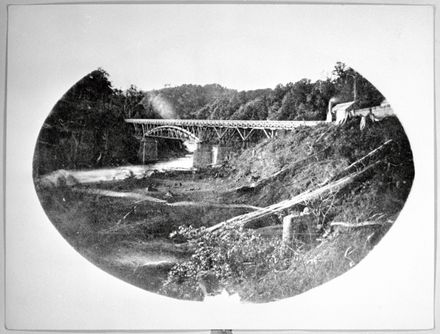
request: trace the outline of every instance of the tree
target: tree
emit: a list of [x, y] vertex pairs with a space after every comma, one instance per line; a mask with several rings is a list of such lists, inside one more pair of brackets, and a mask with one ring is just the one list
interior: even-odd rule
[[284, 97], [282, 101], [281, 107], [277, 118], [279, 120], [292, 120], [297, 116], [296, 105], [296, 101], [294, 93], [291, 89]]
[[351, 68], [347, 67], [344, 63], [338, 62], [333, 71], [335, 77], [334, 82], [337, 94], [341, 101], [349, 101], [356, 100], [358, 108], [364, 108], [379, 105], [384, 99], [384, 97], [370, 82], [357, 72]]
[[70, 89], [56, 104], [42, 127], [37, 144], [35, 161], [36, 175], [60, 168], [77, 168], [90, 167], [113, 164], [121, 160], [130, 160], [132, 152], [128, 124], [124, 123], [124, 113], [120, 106], [121, 100], [120, 92], [113, 90], [106, 71], [100, 68], [84, 77]]

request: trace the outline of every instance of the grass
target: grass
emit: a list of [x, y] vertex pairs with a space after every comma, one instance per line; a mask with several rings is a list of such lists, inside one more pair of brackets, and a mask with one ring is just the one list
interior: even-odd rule
[[[239, 293], [243, 301], [264, 302], [293, 296], [308, 290], [344, 273], [363, 259], [388, 230], [402, 208], [411, 188], [414, 173], [411, 150], [403, 129], [396, 118], [389, 118], [360, 132], [356, 121], [351, 121], [343, 127], [331, 127], [324, 125], [314, 128], [299, 129], [291, 134], [271, 141], [267, 141], [247, 150], [236, 160], [232, 162], [232, 173], [228, 176], [240, 184], [248, 184], [253, 180], [261, 180], [269, 177], [284, 167], [287, 171], [264, 186], [237, 195], [238, 200], [260, 206], [266, 206], [289, 198], [314, 187], [337, 174], [344, 168], [367, 154], [388, 140], [393, 139], [392, 145], [370, 160], [381, 162], [356, 181], [339, 191], [287, 210], [280, 216], [254, 223], [251, 227], [255, 229], [280, 223], [282, 215], [303, 210], [305, 205], [312, 212], [301, 233], [297, 233], [291, 245], [291, 253], [278, 258], [279, 263], [289, 263], [288, 268], [271, 268], [266, 272], [262, 271], [256, 276], [248, 276], [244, 279], [215, 276], [226, 290]], [[216, 249], [240, 247], [236, 242], [224, 247], [221, 240], [214, 246], [202, 240], [200, 247], [210, 249], [202, 266], [195, 258], [185, 262], [184, 268], [192, 268], [189, 274], [186, 270], [172, 272], [167, 281], [165, 291], [178, 298], [200, 298], [200, 289], [196, 273], [201, 271], [216, 272], [215, 268], [229, 265], [232, 260], [225, 261], [221, 255], [219, 260], [212, 256]], [[333, 221], [341, 221], [351, 224], [373, 220], [377, 225], [353, 228], [334, 227], [329, 224]], [[247, 257], [253, 257], [259, 250], [250, 248], [243, 250]], [[257, 248], [263, 248], [275, 242], [270, 237]], [[276, 256], [279, 247], [274, 247], [272, 252], [265, 257]], [[261, 261], [250, 266], [255, 269], [266, 262]], [[210, 263], [211, 268], [206, 268], [205, 263]], [[298, 164], [299, 160], [307, 163]]]
[[[225, 233], [226, 241], [216, 236], [191, 238], [183, 234], [174, 239], [169, 236], [181, 227], [191, 226], [198, 228], [210, 226], [246, 212], [244, 208], [221, 208], [210, 205], [173, 207], [161, 204], [76, 192], [76, 188], [87, 188], [92, 186], [82, 185], [37, 189], [40, 200], [48, 216], [66, 240], [97, 266], [137, 286], [177, 298], [201, 300], [205, 296], [199, 285], [210, 277], [215, 286], [212, 293], [225, 289], [239, 294], [244, 301], [265, 302], [293, 296], [323, 283], [347, 271], [365, 257], [391, 226], [386, 221], [395, 221], [409, 194], [414, 176], [414, 170], [410, 145], [398, 120], [393, 117], [371, 125], [360, 132], [358, 121], [353, 120], [341, 127], [322, 125], [312, 128], [299, 128], [284, 136], [262, 142], [243, 151], [241, 155], [222, 168], [201, 170], [197, 173], [166, 173], [139, 180], [132, 179], [95, 185], [94, 188], [123, 192], [145, 193], [150, 186], [158, 190], [147, 194], [170, 202], [185, 201], [230, 204], [243, 203], [263, 207], [288, 199], [316, 186], [338, 174], [341, 170], [390, 139], [394, 142], [384, 151], [373, 158], [381, 163], [351, 184], [336, 193], [331, 193], [252, 223], [248, 230]], [[289, 251], [285, 251], [281, 243], [279, 227], [284, 215], [303, 211], [306, 206], [311, 214], [302, 218]], [[341, 221], [353, 224], [367, 220], [377, 222], [377, 225], [353, 228], [329, 225], [333, 221]], [[248, 191], [232, 191], [238, 187], [246, 186], [266, 179], [270, 180]], [[187, 239], [193, 239], [197, 247], [184, 246]], [[157, 265], [149, 265], [148, 261], [160, 261]], [[174, 194], [171, 199], [165, 195], [170, 192]], [[281, 170], [284, 172], [268, 178]]]
[[291, 264], [287, 270], [280, 272], [270, 272], [262, 278], [250, 284], [246, 284], [240, 294], [244, 300], [255, 302], [265, 302], [269, 300], [275, 300], [293, 296], [320, 285], [342, 274], [360, 262], [389, 229], [388, 225], [382, 226], [374, 226], [352, 229], [340, 229], [333, 231], [331, 235], [315, 247], [305, 251], [300, 250], [292, 254], [292, 260]]

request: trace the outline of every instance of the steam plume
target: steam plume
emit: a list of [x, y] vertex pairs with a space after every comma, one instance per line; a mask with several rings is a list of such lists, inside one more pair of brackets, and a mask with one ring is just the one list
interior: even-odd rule
[[178, 118], [178, 117], [171, 103], [164, 98], [164, 97], [159, 94], [149, 92], [147, 96], [148, 100], [148, 101], [152, 106], [155, 112], [156, 111], [163, 118], [170, 119], [174, 118]]

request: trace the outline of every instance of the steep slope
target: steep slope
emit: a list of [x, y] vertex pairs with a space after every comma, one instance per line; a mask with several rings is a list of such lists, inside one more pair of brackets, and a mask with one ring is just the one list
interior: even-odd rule
[[[179, 236], [191, 240], [195, 239], [198, 246], [190, 259], [173, 267], [162, 290], [164, 294], [180, 298], [203, 298], [199, 287], [201, 283], [200, 273], [210, 278], [211, 285], [217, 287], [209, 293], [215, 294], [224, 289], [232, 293], [238, 293], [242, 299], [254, 302], [265, 302], [295, 295], [321, 284], [347, 271], [359, 262], [381, 239], [395, 221], [409, 194], [414, 176], [414, 168], [410, 145], [398, 118], [391, 117], [360, 130], [358, 120], [352, 120], [340, 127], [330, 124], [312, 128], [300, 128], [293, 132], [270, 141], [266, 141], [246, 150], [230, 164], [226, 178], [217, 182], [228, 182], [230, 190], [219, 195], [222, 203], [243, 203], [264, 208], [277, 203], [351, 175], [358, 175], [343, 187], [324, 192], [320, 195], [284, 209], [271, 211], [265, 216], [246, 223], [244, 230], [237, 225], [224, 225], [213, 232], [182, 227], [176, 232]], [[293, 218], [292, 237], [287, 245], [281, 238], [283, 218], [289, 215]]]
[[[361, 132], [358, 120], [352, 120], [342, 127], [326, 124], [313, 128], [300, 128], [288, 134], [269, 141], [265, 141], [252, 148], [245, 151], [235, 160], [231, 164], [234, 169], [233, 178], [240, 184], [266, 184], [245, 195], [256, 201], [255, 205], [264, 206], [272, 204], [277, 201], [289, 198], [315, 186], [336, 175], [344, 168], [366, 155], [386, 142], [392, 140], [389, 145], [375, 156], [374, 160], [380, 162], [361, 182], [350, 191], [351, 202], [357, 202], [359, 196], [367, 194], [374, 201], [366, 200], [378, 210], [384, 210], [392, 214], [400, 210], [411, 188], [414, 172], [411, 149], [403, 128], [396, 117], [391, 117], [380, 122], [373, 123]], [[360, 212], [356, 212], [356, 217], [360, 220]], [[342, 199], [345, 192], [338, 195]], [[271, 182], [264, 182], [267, 178]]]

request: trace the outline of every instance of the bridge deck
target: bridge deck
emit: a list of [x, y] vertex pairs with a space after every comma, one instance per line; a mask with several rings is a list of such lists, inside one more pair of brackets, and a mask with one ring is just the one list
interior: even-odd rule
[[286, 129], [286, 130], [295, 128], [301, 126], [315, 126], [322, 123], [326, 123], [326, 121], [283, 121], [261, 120], [209, 120], [187, 119], [126, 119], [124, 122], [136, 124], [145, 124], [161, 126], [191, 126], [204, 127], [227, 128], [256, 129], [266, 129], [273, 130]]

